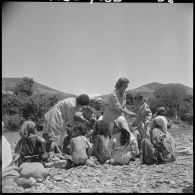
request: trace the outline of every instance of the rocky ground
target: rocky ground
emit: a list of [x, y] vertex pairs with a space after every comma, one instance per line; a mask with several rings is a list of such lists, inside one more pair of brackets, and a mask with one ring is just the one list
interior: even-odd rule
[[156, 193], [173, 193], [192, 192], [193, 184], [193, 129], [180, 132], [173, 133], [177, 146], [176, 161], [168, 164], [150, 165], [150, 166], [141, 164], [140, 160], [131, 161], [129, 165], [122, 166], [116, 165], [115, 166], [107, 164], [102, 165], [98, 164], [97, 167], [92, 167], [82, 166], [73, 168], [68, 170], [50, 168], [50, 176], [42, 183], [38, 183], [31, 188], [25, 189], [16, 185], [10, 186], [2, 186], [3, 192], [20, 193], [22, 192], [27, 193], [50, 193], [87, 192], [124, 192], [129, 193], [134, 192], [141, 193], [145, 192]]

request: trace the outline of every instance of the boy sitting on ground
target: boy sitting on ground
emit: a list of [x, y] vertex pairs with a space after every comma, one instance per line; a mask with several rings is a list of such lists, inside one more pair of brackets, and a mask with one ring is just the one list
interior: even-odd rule
[[94, 143], [93, 148], [93, 152], [96, 157], [100, 163], [104, 163], [105, 162], [111, 158], [111, 155], [108, 149], [109, 138], [110, 134], [109, 127], [108, 123], [106, 121], [100, 120], [95, 123], [95, 129], [93, 133]]
[[46, 147], [46, 152], [49, 152], [47, 153], [51, 152], [58, 153], [62, 153], [57, 144], [57, 143], [54, 142], [53, 139], [52, 133], [47, 132], [43, 134], [43, 138], [45, 139]]
[[76, 165], [84, 165], [88, 159], [90, 159], [92, 151], [92, 146], [88, 139], [87, 139], [85, 135], [86, 135], [86, 129], [85, 125], [79, 122], [75, 121], [74, 123], [72, 135], [73, 138], [71, 138], [70, 143], [70, 154], [72, 157], [72, 162]]

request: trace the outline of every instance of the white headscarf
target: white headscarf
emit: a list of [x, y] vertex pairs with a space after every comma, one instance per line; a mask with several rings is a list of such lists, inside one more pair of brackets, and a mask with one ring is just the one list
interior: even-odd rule
[[158, 116], [154, 118], [154, 121], [161, 127], [162, 131], [162, 132], [166, 134], [167, 132], [167, 126], [168, 122], [166, 118], [163, 116]]

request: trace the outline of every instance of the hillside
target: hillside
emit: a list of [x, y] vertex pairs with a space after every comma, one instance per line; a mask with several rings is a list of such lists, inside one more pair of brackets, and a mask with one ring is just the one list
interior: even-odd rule
[[181, 84], [177, 83], [173, 83], [163, 84], [155, 82], [154, 82], [147, 84], [139, 87], [132, 90], [127, 90], [127, 94], [129, 92], [136, 94], [134, 93], [142, 93], [142, 95], [147, 96], [153, 96], [151, 95], [155, 92], [154, 91], [163, 86], [165, 86], [171, 84], [180, 85], [184, 87], [186, 89], [187, 93], [188, 94], [192, 95], [193, 93], [193, 89], [187, 86], [185, 86]]
[[[131, 90], [127, 90], [126, 93], [130, 93], [134, 94], [134, 95], [138, 93], [142, 94], [145, 98], [148, 98], [152, 96], [154, 92], [154, 91], [163, 86], [165, 86], [169, 84], [174, 84], [172, 83], [164, 84], [162, 84], [157, 82], [154, 82], [147, 84]], [[174, 82], [175, 86], [177, 84], [177, 85], [181, 85], [184, 87], [185, 87], [185, 88], [187, 92], [187, 94], [193, 95], [193, 88], [186, 86], [185, 86], [181, 84], [175, 83]], [[102, 95], [101, 97], [104, 99], [107, 99], [105, 98], [109, 95]]]
[[[34, 80], [33, 90], [33, 94], [38, 94], [42, 93], [51, 95], [55, 95], [59, 98], [61, 99], [69, 97], [75, 97], [75, 95], [62, 92], [51, 88], [47, 86], [41, 84], [35, 81]], [[13, 89], [16, 85], [17, 84], [22, 81], [22, 78], [2, 78], [2, 91], [13, 91]]]

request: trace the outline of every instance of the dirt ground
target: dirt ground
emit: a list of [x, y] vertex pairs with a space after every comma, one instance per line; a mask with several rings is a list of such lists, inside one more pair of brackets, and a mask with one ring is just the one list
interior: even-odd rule
[[[25, 189], [16, 185], [9, 186], [11, 185], [2, 186], [2, 192], [19, 193], [50, 193], [87, 192], [111, 192], [115, 193], [119, 192], [132, 193], [130, 192], [145, 193], [173, 193], [192, 192], [193, 184], [193, 128], [189, 129], [171, 129], [170, 131], [175, 139], [177, 148], [176, 161], [168, 164], [150, 165], [145, 165], [141, 164], [140, 159], [136, 159], [136, 161], [131, 161], [129, 165], [120, 166], [115, 164], [115, 166], [106, 164], [102, 165], [98, 164], [97, 167], [91, 167], [83, 166], [72, 168], [68, 170], [60, 169], [50, 168], [50, 176], [42, 183], [38, 183], [31, 188]], [[12, 135], [11, 137], [8, 133], [6, 136], [10, 142]], [[14, 144], [12, 140], [12, 147]]]

